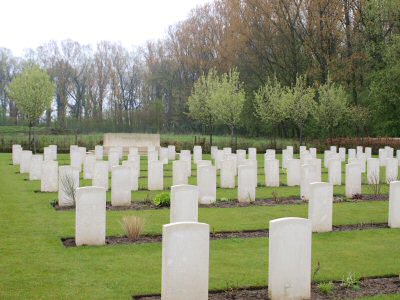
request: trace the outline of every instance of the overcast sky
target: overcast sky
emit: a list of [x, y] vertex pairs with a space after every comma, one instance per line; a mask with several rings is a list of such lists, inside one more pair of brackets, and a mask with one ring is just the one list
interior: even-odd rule
[[154, 40], [165, 36], [169, 25], [174, 24], [186, 18], [192, 8], [212, 0], [2, 0], [0, 4], [1, 11], [0, 22], [0, 47], [10, 48], [15, 56], [23, 55], [24, 49], [36, 47], [50, 40], [61, 40], [70, 38], [84, 44], [90, 44], [95, 45], [98, 41], [105, 40], [120, 42], [128, 48], [144, 44], [146, 40]]

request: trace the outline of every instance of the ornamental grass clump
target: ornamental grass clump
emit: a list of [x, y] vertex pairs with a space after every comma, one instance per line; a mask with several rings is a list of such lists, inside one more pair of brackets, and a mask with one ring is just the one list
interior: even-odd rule
[[143, 231], [145, 220], [144, 222], [144, 218], [136, 216], [126, 216], [122, 218], [122, 220], [121, 225], [128, 239], [135, 241], [136, 240], [140, 237]]

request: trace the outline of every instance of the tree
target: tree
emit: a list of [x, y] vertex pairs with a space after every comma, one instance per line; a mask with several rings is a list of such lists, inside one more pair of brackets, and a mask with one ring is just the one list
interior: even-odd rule
[[318, 91], [319, 98], [319, 102], [316, 106], [314, 111], [314, 115], [318, 125], [319, 125], [322, 132], [327, 131], [329, 137], [332, 137], [334, 130], [340, 126], [341, 122], [346, 116], [349, 108], [348, 105], [348, 96], [346, 92], [342, 86], [334, 84], [328, 75], [327, 82], [319, 86]]
[[[18, 108], [27, 120], [29, 125], [29, 149], [31, 149], [32, 140], [31, 139], [31, 134], [32, 128], [36, 125], [46, 109], [49, 108], [53, 99], [55, 91], [55, 85], [52, 83], [48, 74], [36, 65], [34, 65], [27, 68], [8, 85], [8, 93], [11, 99], [15, 101]], [[33, 142], [33, 151], [36, 152], [36, 144], [35, 135], [34, 133]]]
[[285, 103], [283, 100], [285, 90], [278, 81], [276, 77], [272, 79], [268, 79], [267, 83], [264, 86], [260, 87], [258, 91], [254, 93], [255, 101], [255, 112], [256, 116], [260, 118], [263, 123], [267, 124], [271, 124], [274, 129], [274, 138], [275, 136], [277, 127], [281, 122], [285, 120], [286, 116], [286, 112]]
[[211, 94], [210, 102], [211, 104], [212, 112], [217, 120], [229, 127], [231, 134], [231, 143], [233, 146], [234, 130], [239, 124], [241, 120], [241, 114], [243, 109], [245, 98], [245, 93], [239, 78], [239, 72], [235, 69], [229, 71], [229, 73], [224, 73], [221, 77], [215, 90]]
[[216, 122], [217, 116], [213, 110], [212, 103], [210, 102], [212, 95], [215, 91], [217, 87], [218, 83], [218, 76], [215, 69], [211, 69], [208, 73], [207, 76], [203, 74], [194, 84], [192, 94], [188, 99], [188, 105], [189, 111], [188, 115], [194, 120], [199, 122], [206, 127], [210, 136], [210, 148], [212, 145], [212, 136], [214, 127]]
[[289, 119], [295, 124], [298, 130], [299, 140], [300, 146], [303, 142], [303, 137], [304, 129], [309, 118], [312, 112], [315, 107], [315, 92], [313, 88], [307, 86], [305, 78], [299, 75], [296, 80], [296, 84], [291, 88], [287, 89], [284, 95], [285, 108], [287, 109]]

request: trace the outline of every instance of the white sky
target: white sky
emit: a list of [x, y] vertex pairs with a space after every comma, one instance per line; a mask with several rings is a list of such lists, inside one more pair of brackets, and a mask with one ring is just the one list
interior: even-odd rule
[[35, 49], [40, 45], [50, 40], [60, 41], [69, 38], [84, 44], [90, 44], [95, 45], [98, 41], [105, 40], [120, 42], [126, 47], [143, 45], [148, 40], [154, 40], [165, 36], [169, 25], [172, 25], [186, 18], [192, 8], [212, 0], [5, 0], [1, 2], [0, 31], [0, 47], [10, 48], [15, 56], [23, 55], [24, 49], [31, 48]]

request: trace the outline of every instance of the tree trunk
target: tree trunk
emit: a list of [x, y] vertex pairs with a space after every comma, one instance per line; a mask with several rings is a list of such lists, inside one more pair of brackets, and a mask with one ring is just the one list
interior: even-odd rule
[[35, 127], [33, 127], [33, 154], [36, 154], [36, 138]]
[[29, 136], [28, 145], [28, 149], [31, 150], [31, 144], [32, 128], [32, 124], [30, 121], [29, 126]]
[[299, 146], [301, 146], [303, 142], [303, 130], [300, 126], [299, 128]]

